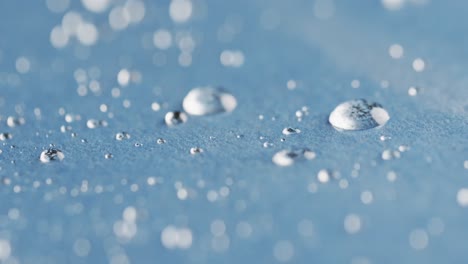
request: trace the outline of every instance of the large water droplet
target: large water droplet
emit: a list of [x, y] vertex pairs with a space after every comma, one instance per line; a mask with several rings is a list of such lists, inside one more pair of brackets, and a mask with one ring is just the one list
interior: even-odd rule
[[165, 116], [165, 121], [168, 126], [173, 126], [184, 123], [188, 120], [188, 116], [183, 112], [178, 111], [174, 111], [172, 112], [168, 112]]
[[291, 166], [295, 162], [299, 160], [311, 160], [315, 158], [316, 156], [315, 152], [312, 151], [306, 148], [302, 149], [288, 149], [282, 150], [278, 152], [273, 156], [272, 160], [276, 165], [281, 166]]
[[337, 106], [332, 112], [329, 117], [329, 121], [337, 130], [364, 130], [373, 128], [384, 125], [390, 118], [388, 113], [379, 103], [369, 103], [364, 99], [357, 99], [344, 102]]
[[40, 161], [44, 163], [48, 163], [52, 161], [56, 160], [60, 161], [64, 159], [65, 156], [61, 150], [54, 148], [49, 148], [49, 149], [42, 151], [40, 155]]
[[198, 87], [191, 90], [185, 97], [183, 101], [183, 107], [186, 112], [191, 115], [208, 115], [220, 113], [225, 112], [231, 112], [235, 109], [237, 105], [237, 101], [235, 97], [221, 88], [209, 87]]

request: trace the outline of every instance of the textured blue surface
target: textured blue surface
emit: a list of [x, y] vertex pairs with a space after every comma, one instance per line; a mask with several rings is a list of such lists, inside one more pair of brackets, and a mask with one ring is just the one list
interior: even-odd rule
[[[334, 1], [334, 16], [325, 20], [314, 18], [314, 1], [194, 1], [194, 18], [187, 23], [176, 25], [167, 12], [170, 1], [145, 1], [146, 13], [143, 21], [121, 32], [101, 31], [97, 45], [84, 49], [75, 39], [64, 49], [54, 49], [49, 40], [51, 28], [60, 24], [63, 14], [51, 14], [43, 1], [5, 0], [0, 3], [0, 100], [1, 132], [13, 133], [13, 138], [3, 143], [0, 164], [3, 183], [0, 189], [0, 238], [10, 243], [9, 263], [272, 263], [278, 262], [278, 241], [285, 241], [295, 249], [289, 263], [462, 263], [468, 261], [467, 227], [468, 213], [457, 201], [457, 191], [468, 186], [468, 169], [463, 168], [468, 156], [468, 104], [466, 11], [468, 4], [463, 1], [433, 1], [421, 6], [409, 4], [399, 11], [387, 11], [379, 1]], [[171, 128], [163, 124], [166, 111], [180, 110], [183, 97], [191, 88], [203, 85], [221, 85], [236, 96], [239, 105], [233, 113], [189, 118], [187, 123]], [[342, 101], [364, 98], [381, 103], [392, 117], [383, 128], [352, 132], [338, 132], [327, 122], [329, 113]], [[144, 48], [144, 40], [161, 26], [173, 32], [189, 31], [196, 39], [192, 65], [184, 68], [176, 62], [180, 52], [176, 46], [164, 52], [168, 61], [164, 66], [156, 66], [152, 60], [156, 47]], [[99, 67], [102, 94], [78, 96], [74, 73], [77, 68]], [[317, 159], [297, 163], [290, 167], [278, 167], [270, 160], [277, 151], [292, 147], [309, 148], [317, 153]], [[170, 225], [191, 229], [193, 241], [189, 249], [167, 249], [161, 241], [161, 230]], [[121, 241], [114, 230], [114, 224], [122, 219], [122, 212], [129, 207], [137, 209], [137, 233], [128, 241]], [[123, 68], [140, 71], [143, 82], [122, 88], [120, 98], [111, 97], [111, 89], [119, 86], [116, 75]], [[228, 43], [217, 41], [218, 30], [228, 16], [242, 21], [242, 30]], [[218, 56], [226, 49], [241, 50], [245, 56], [244, 66], [237, 68], [223, 67]], [[225, 222], [224, 242], [229, 239], [229, 247], [219, 253], [210, 226], [215, 219]], [[106, 25], [108, 12], [95, 15], [84, 9], [78, 0], [69, 7], [99, 27]], [[65, 153], [63, 162], [40, 163], [38, 157], [51, 143]], [[346, 189], [340, 188], [338, 178], [322, 185], [315, 177], [322, 168], [337, 172], [350, 183]], [[419, 251], [410, 245], [410, 233], [422, 229], [428, 236], [428, 245]], [[362, 222], [359, 232], [350, 235], [343, 226], [348, 214], [357, 214]], [[15, 60], [23, 55], [33, 63], [27, 75], [16, 73]], [[388, 55], [388, 46], [399, 42], [404, 48], [404, 57], [396, 61]], [[400, 145], [410, 146], [398, 159], [382, 160], [382, 151], [397, 150]], [[76, 256], [76, 239], [89, 241], [91, 250], [84, 257]], [[262, 14], [279, 20], [277, 27], [267, 31], [260, 24]], [[91, 118], [106, 120], [109, 126], [95, 129], [86, 128], [86, 121]], [[239, 222], [249, 223], [253, 232], [246, 239], [235, 230]], [[305, 219], [313, 224], [313, 234], [305, 237], [297, 225]], [[7, 116], [25, 116], [24, 126], [7, 127]], [[229, 195], [210, 202], [207, 195], [224, 187], [229, 188]], [[61, 106], [68, 113], [82, 116], [80, 120], [68, 124], [59, 112]], [[410, 64], [420, 56], [427, 63], [424, 72], [415, 72]], [[294, 113], [305, 105], [310, 113], [299, 123]], [[289, 126], [301, 129], [301, 134], [283, 136], [280, 131]], [[371, 204], [364, 204], [360, 198], [363, 191], [369, 191], [374, 195]], [[443, 232], [431, 232], [430, 220], [443, 223]], [[182, 201], [176, 194], [180, 184], [189, 192], [188, 198]], [[122, 131], [130, 133], [131, 139], [116, 142], [115, 134]], [[289, 91], [285, 85], [289, 79], [297, 80], [298, 88]], [[421, 87], [418, 96], [408, 96], [409, 86]], [[80, 49], [90, 53], [87, 59], [79, 59], [75, 54]], [[205, 151], [198, 155], [189, 155], [191, 147], [201, 147]], [[156, 112], [151, 109], [151, 102], [162, 103], [162, 109]], [[398, 176], [395, 182], [388, 182], [387, 174], [392, 171]], [[157, 177], [158, 184], [151, 186], [146, 182], [149, 176]], [[349, 84], [355, 79], [360, 80], [360, 87], [354, 90]], [[71, 125], [72, 131], [60, 133], [61, 125]], [[99, 110], [100, 104], [108, 105], [108, 114]], [[130, 108], [123, 107], [123, 100], [131, 100]], [[165, 138], [166, 144], [156, 144], [157, 138]], [[262, 147], [265, 140], [274, 144], [269, 148]], [[381, 88], [381, 81], [388, 81], [389, 88]], [[104, 159], [105, 153], [113, 153], [113, 159]], [[33, 112], [40, 107], [40, 120]], [[380, 141], [382, 135], [391, 139]]]

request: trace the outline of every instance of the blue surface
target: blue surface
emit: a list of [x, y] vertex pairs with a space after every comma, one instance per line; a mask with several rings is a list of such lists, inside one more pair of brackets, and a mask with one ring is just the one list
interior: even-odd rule
[[[49, 41], [51, 29], [60, 23], [64, 13], [52, 14], [43, 1], [7, 0], [0, 3], [0, 99], [1, 132], [11, 132], [14, 138], [3, 142], [0, 163], [3, 184], [0, 190], [0, 238], [10, 244], [11, 252], [5, 262], [13, 263], [278, 263], [278, 241], [286, 241], [295, 248], [289, 263], [462, 263], [468, 261], [467, 229], [468, 211], [457, 202], [457, 193], [468, 186], [468, 169], [463, 168], [468, 156], [468, 95], [466, 37], [466, 1], [433, 1], [423, 5], [408, 4], [399, 11], [388, 11], [377, 1], [335, 1], [333, 17], [323, 20], [314, 17], [314, 1], [194, 1], [194, 17], [185, 24], [174, 24], [167, 11], [170, 1], [145, 1], [146, 13], [143, 21], [120, 32], [109, 31], [93, 46], [85, 49], [74, 39], [63, 49], [55, 49]], [[187, 123], [171, 128], [164, 124], [166, 111], [180, 110], [183, 97], [191, 88], [204, 85], [221, 85], [236, 96], [238, 105], [233, 113], [201, 117], [190, 117]], [[382, 128], [353, 132], [338, 132], [327, 122], [329, 113], [342, 101], [363, 98], [381, 103], [390, 114], [391, 120]], [[156, 47], [144, 48], [143, 40], [162, 27], [174, 32], [188, 31], [196, 38], [192, 65], [184, 68], [178, 64], [179, 49], [174, 46], [164, 52], [168, 62], [163, 66], [156, 66], [152, 60]], [[102, 94], [78, 96], [74, 73], [77, 68], [99, 67]], [[295, 163], [292, 167], [278, 167], [270, 160], [275, 152], [291, 147], [308, 148], [318, 153], [315, 160]], [[192, 230], [193, 240], [190, 249], [167, 249], [161, 241], [161, 232], [169, 225]], [[122, 241], [114, 231], [114, 225], [128, 206], [137, 210], [137, 233], [128, 241]], [[119, 86], [116, 76], [123, 67], [142, 73], [142, 82], [123, 87], [119, 98], [111, 97], [111, 89]], [[218, 30], [226, 18], [234, 16], [242, 21], [242, 30], [228, 43], [217, 40]], [[241, 50], [245, 56], [244, 66], [237, 68], [224, 67], [218, 56], [226, 49]], [[67, 11], [74, 10], [103, 30], [109, 13], [95, 14], [84, 9], [79, 1], [74, 1]], [[217, 252], [210, 226], [216, 219], [224, 221], [226, 230], [222, 238], [230, 242], [225, 251]], [[52, 143], [66, 154], [63, 162], [39, 163], [39, 154]], [[337, 172], [350, 183], [346, 189], [340, 188], [339, 178], [322, 185], [315, 176], [322, 168]], [[424, 230], [429, 244], [419, 251], [409, 242], [413, 230]], [[359, 232], [350, 235], [343, 226], [348, 214], [357, 214], [362, 222]], [[262, 27], [259, 19], [266, 10], [278, 20], [279, 25], [270, 31]], [[381, 160], [382, 151], [395, 150], [402, 145], [410, 147], [399, 159]], [[16, 73], [15, 60], [23, 55], [33, 63], [27, 74]], [[395, 61], [388, 54], [388, 46], [399, 42], [404, 48], [404, 57]], [[74, 246], [79, 238], [90, 242], [90, 251], [83, 257], [77, 256]], [[298, 231], [298, 224], [305, 219], [313, 223], [313, 236], [305, 236]], [[253, 233], [245, 239], [235, 230], [239, 222], [249, 222]], [[7, 116], [24, 116], [26, 124], [10, 128], [6, 123]], [[88, 129], [85, 122], [91, 118], [108, 121], [108, 127]], [[207, 200], [207, 193], [219, 192], [222, 187], [229, 187], [229, 194], [214, 201]], [[82, 116], [80, 120], [68, 124], [59, 112], [61, 106], [68, 113]], [[415, 72], [410, 64], [420, 56], [427, 63], [424, 72]], [[310, 113], [299, 123], [294, 113], [305, 105]], [[181, 184], [190, 194], [186, 200], [178, 199], [176, 186]], [[365, 205], [360, 198], [363, 191], [373, 192], [373, 202]], [[280, 133], [286, 127], [300, 128], [301, 134], [285, 136]], [[443, 223], [443, 232], [431, 232], [430, 219]], [[115, 133], [127, 131], [132, 138], [116, 142]], [[418, 96], [408, 96], [409, 86], [421, 87]], [[204, 152], [195, 156], [188, 153], [191, 147], [202, 147]], [[285, 84], [292, 79], [297, 81], [298, 88], [289, 91]], [[80, 49], [90, 53], [87, 59], [79, 59], [75, 54]], [[146, 180], [152, 175], [162, 182], [150, 187]], [[394, 183], [387, 181], [387, 174], [392, 171], [398, 176]], [[155, 101], [163, 105], [160, 111], [153, 111], [150, 104]], [[349, 84], [355, 79], [360, 80], [361, 86], [354, 90]], [[72, 131], [60, 133], [61, 125], [71, 125]], [[99, 110], [100, 104], [108, 105], [108, 114]], [[41, 108], [41, 119], [34, 114], [34, 108]], [[131, 100], [130, 108], [123, 107], [123, 100]], [[157, 138], [165, 138], [166, 144], [156, 144]], [[269, 148], [262, 147], [265, 140], [274, 144]], [[380, 87], [383, 80], [390, 82], [388, 88]], [[104, 159], [105, 153], [113, 153], [113, 159]], [[392, 138], [381, 141], [381, 135]]]

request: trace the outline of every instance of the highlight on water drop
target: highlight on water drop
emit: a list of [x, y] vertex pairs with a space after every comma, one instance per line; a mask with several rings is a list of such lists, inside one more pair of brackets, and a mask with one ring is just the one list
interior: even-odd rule
[[207, 86], [208, 87], [197, 87], [191, 90], [185, 97], [183, 101], [183, 107], [186, 112], [191, 115], [203, 116], [204, 115], [209, 115], [226, 112], [231, 112], [235, 109], [237, 105], [237, 101], [235, 97], [231, 94], [223, 89], [223, 88]]
[[364, 99], [356, 99], [341, 103], [330, 113], [329, 120], [330, 124], [335, 128], [339, 130], [365, 130], [385, 125], [390, 118], [388, 112], [384, 109], [382, 105], [373, 102], [371, 103]]

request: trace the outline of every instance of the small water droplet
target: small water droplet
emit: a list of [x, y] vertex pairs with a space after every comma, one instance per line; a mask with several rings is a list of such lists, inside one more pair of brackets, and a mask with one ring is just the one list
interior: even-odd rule
[[25, 119], [22, 117], [17, 117], [9, 116], [7, 119], [7, 125], [10, 127], [14, 127], [18, 126], [26, 124], [25, 123]]
[[391, 139], [391, 137], [389, 136], [381, 135], [380, 138], [381, 141], [386, 141]]
[[398, 147], [398, 150], [401, 152], [405, 152], [409, 150], [411, 148], [409, 146], [401, 145]]
[[323, 169], [319, 171], [317, 175], [317, 180], [322, 183], [326, 183], [329, 182], [330, 178], [331, 178], [330, 173], [328, 170], [324, 169]]
[[302, 131], [296, 128], [286, 127], [288, 128], [284, 128], [282, 132], [285, 135], [297, 134], [301, 132]]
[[417, 87], [411, 86], [408, 90], [408, 95], [410, 96], [414, 96], [418, 95], [420, 89]]
[[103, 120], [89, 119], [87, 122], [87, 127], [91, 129], [94, 129], [100, 127], [106, 127], [108, 125], [107, 121]]
[[109, 159], [113, 158], [113, 155], [111, 153], [107, 153], [104, 155], [105, 159]]
[[0, 140], [3, 141], [11, 139], [13, 136], [12, 134], [8, 133], [0, 133]]
[[201, 148], [197, 147], [194, 147], [190, 149], [190, 154], [194, 155], [199, 154], [204, 152], [205, 151]]
[[166, 140], [162, 138], [158, 138], [156, 142], [158, 143], [156, 144], [165, 144], [166, 142]]
[[356, 80], [352, 80], [351, 83], [351, 87], [356, 89], [360, 87], [360, 81], [355, 79]]
[[301, 160], [311, 160], [315, 158], [316, 154], [312, 151], [306, 148], [302, 148], [304, 149], [288, 149], [282, 150], [278, 152], [273, 156], [272, 160], [276, 165], [284, 167], [285, 166], [290, 166], [294, 164], [294, 162]]
[[60, 161], [64, 159], [65, 156], [61, 150], [54, 148], [49, 148], [49, 149], [42, 151], [40, 155], [40, 161], [44, 163], [48, 163], [52, 161], [56, 160]]
[[62, 125], [60, 128], [60, 131], [63, 133], [67, 133], [65, 132], [70, 131], [73, 129], [71, 128], [73, 127], [69, 126]]
[[379, 103], [369, 103], [364, 99], [357, 99], [344, 102], [337, 106], [331, 113], [329, 117], [329, 121], [332, 126], [339, 130], [364, 130], [382, 126], [391, 118], [388, 113]]
[[165, 123], [169, 126], [173, 126], [178, 125], [184, 123], [188, 120], [188, 116], [183, 112], [177, 111], [171, 111], [173, 112], [168, 112], [165, 116]]
[[424, 60], [420, 58], [416, 58], [413, 62], [412, 64], [414, 71], [419, 72], [421, 72], [425, 70], [425, 62]]
[[289, 90], [293, 90], [297, 88], [297, 82], [294, 80], [288, 80], [287, 83], [287, 87]]
[[126, 132], [118, 132], [120, 133], [116, 133], [115, 138], [116, 140], [120, 141], [124, 140], [129, 139], [131, 138], [130, 134], [129, 134]]
[[231, 112], [235, 109], [237, 105], [237, 101], [235, 97], [221, 88], [209, 87], [198, 87], [191, 90], [185, 97], [183, 101], [183, 107], [186, 112], [191, 115], [208, 115], [220, 113], [225, 112]]
[[381, 158], [384, 160], [392, 160], [396, 158], [400, 158], [400, 156], [401, 156], [399, 151], [394, 151], [387, 149], [389, 150], [384, 150], [381, 155]]

